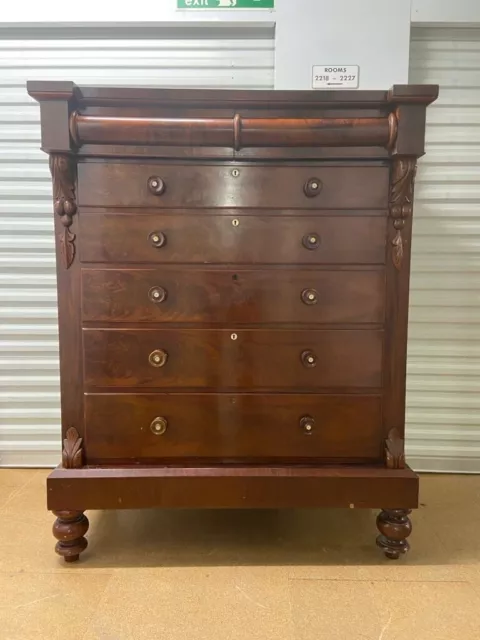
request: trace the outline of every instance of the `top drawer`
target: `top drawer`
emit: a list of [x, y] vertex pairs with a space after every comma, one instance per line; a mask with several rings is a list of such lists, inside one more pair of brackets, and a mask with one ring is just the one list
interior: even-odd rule
[[387, 167], [344, 166], [288, 166], [196, 165], [103, 163], [79, 163], [78, 168], [78, 201], [81, 206], [150, 207], [170, 208], [175, 207], [231, 207], [327, 209], [381, 209], [387, 207], [388, 183], [389, 176]]

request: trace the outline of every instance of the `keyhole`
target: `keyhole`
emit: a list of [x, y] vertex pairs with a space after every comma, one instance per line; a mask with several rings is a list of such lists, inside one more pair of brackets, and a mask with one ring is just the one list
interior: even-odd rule
[[239, 279], [238, 275], [237, 274], [233, 274], [235, 275], [232, 275], [232, 280], [234, 281], [238, 281]]

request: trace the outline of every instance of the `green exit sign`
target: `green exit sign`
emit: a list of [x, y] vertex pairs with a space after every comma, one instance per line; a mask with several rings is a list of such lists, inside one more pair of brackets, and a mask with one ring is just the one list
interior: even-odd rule
[[180, 9], [274, 9], [275, 0], [177, 0], [177, 8]]

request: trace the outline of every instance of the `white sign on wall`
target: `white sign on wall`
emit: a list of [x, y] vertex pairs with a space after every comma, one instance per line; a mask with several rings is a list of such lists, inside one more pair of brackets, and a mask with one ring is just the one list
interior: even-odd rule
[[354, 89], [358, 88], [359, 84], [359, 66], [355, 65], [331, 65], [321, 66], [313, 65], [312, 84], [312, 89], [341, 89], [345, 88]]

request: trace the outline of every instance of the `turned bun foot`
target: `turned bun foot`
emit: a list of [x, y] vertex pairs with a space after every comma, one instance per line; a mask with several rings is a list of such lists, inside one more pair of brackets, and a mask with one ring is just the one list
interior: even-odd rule
[[381, 534], [377, 538], [377, 545], [382, 548], [387, 558], [392, 559], [398, 559], [401, 555], [406, 553], [410, 548], [407, 538], [411, 533], [412, 529], [411, 521], [408, 516], [412, 510], [400, 509], [383, 509], [377, 518], [377, 527]]
[[63, 557], [65, 561], [69, 563], [77, 561], [81, 553], [87, 548], [88, 542], [84, 536], [88, 530], [89, 526], [89, 522], [86, 516], [80, 511], [53, 511], [57, 518], [53, 526], [53, 534], [58, 541], [55, 547], [56, 553]]

